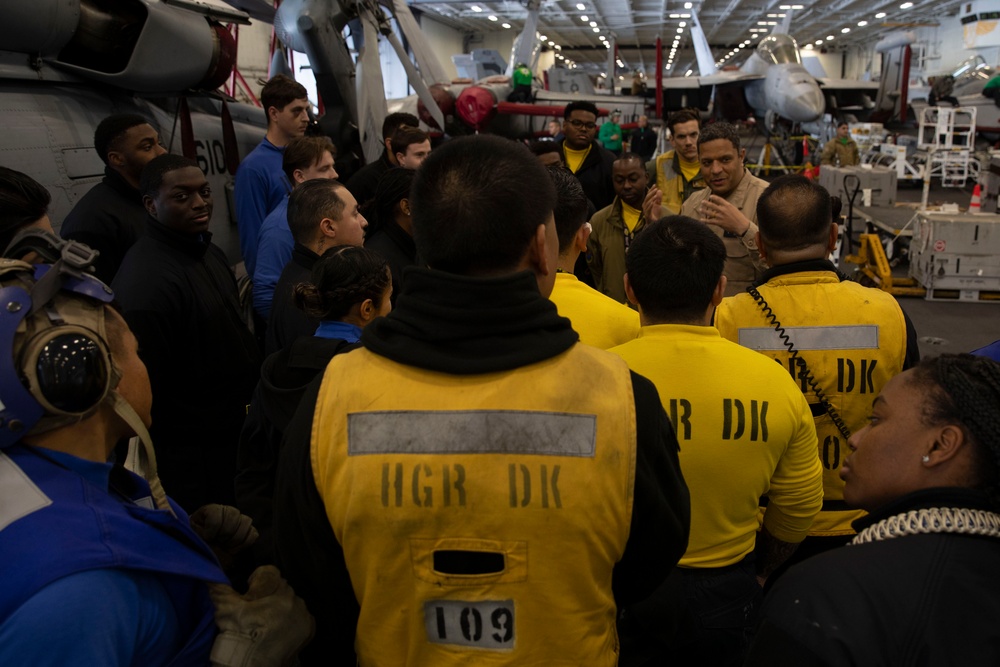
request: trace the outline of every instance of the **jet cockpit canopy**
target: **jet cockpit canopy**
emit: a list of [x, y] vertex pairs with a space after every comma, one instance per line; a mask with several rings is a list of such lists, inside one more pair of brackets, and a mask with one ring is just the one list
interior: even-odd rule
[[764, 61], [772, 64], [801, 63], [800, 57], [797, 46], [794, 39], [790, 36], [786, 34], [777, 34], [775, 35], [769, 35], [762, 40], [757, 48], [757, 53]]

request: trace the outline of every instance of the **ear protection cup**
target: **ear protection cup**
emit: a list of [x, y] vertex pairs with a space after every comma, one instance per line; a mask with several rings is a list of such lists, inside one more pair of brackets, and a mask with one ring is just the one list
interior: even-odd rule
[[110, 389], [112, 375], [110, 353], [105, 343], [94, 331], [78, 325], [63, 325], [41, 331], [23, 346], [18, 363], [22, 378], [32, 396], [45, 410], [47, 414], [76, 417], [85, 417], [102, 402]]
[[122, 374], [113, 363], [107, 341], [105, 306], [114, 298], [109, 287], [63, 260], [76, 258], [72, 247], [63, 249], [64, 256], [53, 265], [32, 265], [19, 261], [0, 258], [0, 360], [8, 360], [0, 364], [0, 450], [27, 435], [41, 433], [90, 417], [110, 397]]

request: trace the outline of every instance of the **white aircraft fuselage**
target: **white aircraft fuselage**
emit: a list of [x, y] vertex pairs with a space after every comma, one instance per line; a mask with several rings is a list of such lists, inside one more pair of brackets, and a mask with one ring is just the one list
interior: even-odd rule
[[764, 78], [747, 83], [745, 93], [747, 101], [759, 115], [765, 115], [767, 111], [772, 111], [783, 117], [796, 122], [812, 122], [821, 118], [825, 110], [825, 102], [823, 94], [813, 76], [799, 63], [768, 64], [755, 51], [740, 70], [752, 74], [763, 75]]

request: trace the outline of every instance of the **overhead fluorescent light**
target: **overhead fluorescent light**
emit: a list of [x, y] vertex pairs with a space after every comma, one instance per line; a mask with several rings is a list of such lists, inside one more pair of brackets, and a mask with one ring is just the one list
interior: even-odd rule
[[593, 32], [598, 33], [600, 32], [600, 29], [598, 27], [594, 27], [592, 28]]
[[857, 23], [858, 28], [859, 27], [863, 27], [867, 25], [869, 23], [865, 20], [862, 20]]
[[875, 16], [876, 19], [880, 19], [886, 17], [887, 14], [884, 12], [880, 12], [875, 15]]
[[494, 22], [498, 21], [498, 17], [494, 15], [489, 15], [488, 18], [489, 20]]
[[904, 2], [898, 7], [903, 10], [911, 8], [914, 4], [911, 2]]
[[834, 39], [835, 38], [834, 35], [828, 35], [826, 38], [827, 41], [830, 41]]
[[846, 27], [841, 30], [842, 35], [843, 34], [846, 34], [850, 32], [852, 30], [848, 27]]
[[582, 4], [577, 4], [577, 9], [581, 11], [585, 10], [585, 5], [581, 3]]
[[476, 12], [480, 12], [484, 11], [480, 7], [476, 5], [473, 5], [470, 7], [472, 11]]
[[589, 21], [589, 17], [585, 15], [582, 15], [581, 17], [581, 21], [586, 23]]
[[686, 22], [683, 21], [678, 24], [680, 28], [682, 28], [686, 27]]
[[510, 29], [511, 28], [511, 24], [505, 22], [501, 24], [503, 28], [508, 29]]
[[815, 45], [819, 45], [823, 44], [823, 41], [825, 40], [819, 39], [815, 41]]
[[597, 22], [595, 21], [590, 21], [589, 25], [592, 27], [597, 27]]
[[692, 9], [693, 5], [693, 3], [691, 2], [685, 2], [684, 4], [684, 8], [687, 9]]

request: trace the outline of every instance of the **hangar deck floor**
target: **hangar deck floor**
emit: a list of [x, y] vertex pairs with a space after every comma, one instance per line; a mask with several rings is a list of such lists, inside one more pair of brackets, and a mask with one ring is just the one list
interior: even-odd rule
[[[975, 303], [961, 302], [929, 301], [919, 297], [898, 297], [901, 306], [913, 322], [920, 339], [921, 356], [936, 356], [943, 353], [967, 352], [984, 346], [1000, 339], [1000, 301], [979, 302]], [[944, 203], [957, 203], [963, 210], [968, 207], [972, 193], [971, 184], [964, 189], [944, 188], [933, 181], [928, 200], [929, 205], [938, 205]], [[897, 203], [919, 203], [922, 198], [922, 184], [912, 184], [906, 183], [898, 188]], [[908, 263], [904, 260], [892, 269], [894, 276], [905, 277], [908, 273]], [[848, 272], [852, 266], [848, 265], [843, 269]]]

